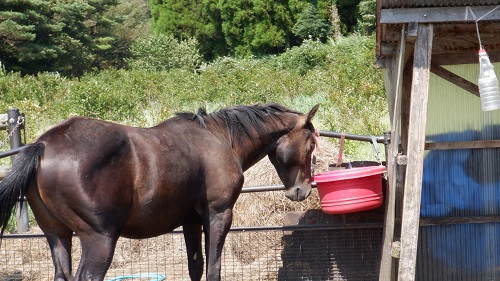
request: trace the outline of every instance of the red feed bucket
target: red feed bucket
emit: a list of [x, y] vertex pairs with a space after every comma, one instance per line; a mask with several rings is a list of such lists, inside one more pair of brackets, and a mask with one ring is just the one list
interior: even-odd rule
[[376, 208], [381, 206], [383, 202], [382, 181], [382, 174], [386, 172], [385, 166], [369, 166], [367, 167], [360, 167], [348, 169], [330, 171], [314, 176], [320, 198], [322, 210], [328, 214], [342, 214], [363, 211]]

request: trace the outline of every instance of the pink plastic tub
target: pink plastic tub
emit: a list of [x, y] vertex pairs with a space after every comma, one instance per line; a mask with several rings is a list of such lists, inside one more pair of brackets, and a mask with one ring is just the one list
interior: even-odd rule
[[342, 214], [363, 211], [376, 208], [381, 206], [383, 202], [382, 181], [382, 174], [386, 172], [385, 166], [369, 166], [367, 167], [359, 167], [355, 168], [331, 171], [314, 176], [314, 181], [316, 182], [321, 203], [322, 210], [328, 214]]

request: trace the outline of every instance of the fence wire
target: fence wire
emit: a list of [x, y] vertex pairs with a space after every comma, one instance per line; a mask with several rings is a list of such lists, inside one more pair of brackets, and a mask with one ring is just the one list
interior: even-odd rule
[[[262, 230], [232, 231], [228, 234], [222, 258], [222, 280], [332, 280], [336, 281], [345, 280], [353, 281], [360, 280], [378, 280], [382, 235], [382, 228], [318, 230], [302, 228], [298, 230]], [[121, 238], [118, 242], [112, 263], [105, 280], [112, 280], [121, 277], [147, 273], [167, 275], [165, 280], [189, 280], [184, 240], [182, 233], [178, 232], [149, 239], [139, 240], [125, 239]], [[17, 238], [26, 236], [8, 235], [4, 237], [0, 251], [0, 281], [35, 280], [53, 280], [53, 267], [48, 245], [43, 235], [27, 238]], [[73, 243], [73, 268], [75, 273], [81, 251], [78, 239], [75, 237]]]

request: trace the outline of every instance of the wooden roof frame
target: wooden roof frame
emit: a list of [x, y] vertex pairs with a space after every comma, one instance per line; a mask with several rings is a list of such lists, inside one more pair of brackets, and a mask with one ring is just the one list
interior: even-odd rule
[[500, 24], [500, 9], [493, 10], [498, 6], [478, 6], [444, 7], [405, 8], [389, 9], [382, 9], [378, 0], [377, 5], [377, 38], [376, 53], [378, 66], [384, 69], [386, 59], [396, 55], [396, 50], [401, 37], [401, 25], [409, 26], [413, 24], [432, 23], [434, 27], [434, 32], [432, 56], [432, 61], [438, 65], [450, 65], [474, 63], [478, 62], [477, 52], [480, 48], [476, 30], [476, 19], [482, 18], [478, 23], [482, 43], [494, 63], [500, 61]]

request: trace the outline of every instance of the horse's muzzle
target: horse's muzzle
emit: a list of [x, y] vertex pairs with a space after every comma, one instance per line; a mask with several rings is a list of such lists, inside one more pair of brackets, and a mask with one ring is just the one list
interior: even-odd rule
[[294, 186], [290, 188], [285, 191], [285, 196], [289, 199], [293, 201], [302, 201], [306, 199], [310, 194], [311, 190], [311, 185], [309, 185], [303, 184], [305, 185]]

